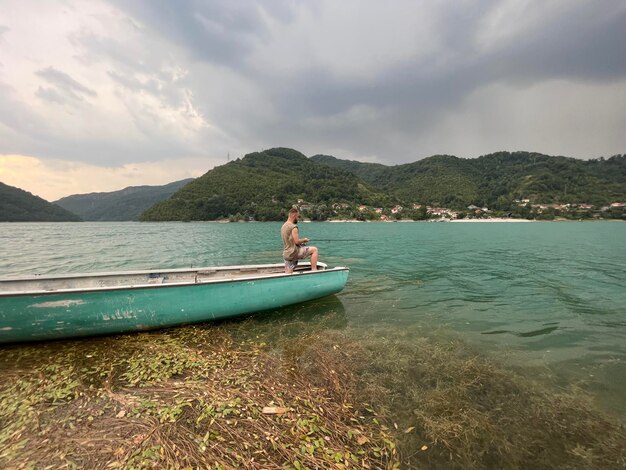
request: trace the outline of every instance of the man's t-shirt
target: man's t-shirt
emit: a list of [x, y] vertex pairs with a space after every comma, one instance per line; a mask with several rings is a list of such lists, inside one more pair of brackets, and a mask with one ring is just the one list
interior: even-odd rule
[[281, 228], [281, 236], [283, 241], [284, 247], [283, 254], [283, 258], [287, 260], [292, 260], [297, 258], [298, 248], [293, 240], [292, 233], [293, 229], [298, 227], [296, 224], [289, 222], [285, 222]]

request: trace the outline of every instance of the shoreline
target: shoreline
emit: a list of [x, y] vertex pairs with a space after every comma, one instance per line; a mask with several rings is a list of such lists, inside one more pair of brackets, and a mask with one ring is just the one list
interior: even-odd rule
[[[513, 223], [538, 222], [537, 220], [506, 218], [495, 218], [479, 219], [436, 219], [414, 220], [410, 219], [390, 220], [370, 220], [362, 221], [354, 219], [337, 219], [324, 221], [331, 223], [412, 223], [435, 222], [444, 222], [467, 223], [486, 223], [490, 222], [501, 223], [505, 223], [509, 222]], [[308, 223], [313, 221], [304, 221]]]
[[[0, 432], [0, 465], [13, 467], [146, 468], [398, 468], [490, 467], [553, 468], [558, 465], [575, 468], [587, 466], [586, 455], [575, 452], [583, 446], [605, 465], [594, 468], [613, 468], [626, 458], [621, 424], [599, 411], [574, 390], [556, 393], [509, 370], [488, 357], [479, 357], [462, 342], [423, 337], [419, 341], [409, 332], [389, 340], [375, 331], [357, 338], [328, 324], [311, 331], [308, 323], [285, 318], [296, 334], [272, 340], [276, 327], [252, 320], [190, 326], [152, 332], [49, 343], [13, 345], [0, 350], [0, 361], [7, 379], [0, 386], [0, 419], [8, 426]], [[527, 452], [538, 442], [544, 443], [545, 452]]]
[[485, 219], [453, 219], [448, 222], [463, 223], [485, 223], [489, 222], [502, 223], [519, 223], [534, 222], [538, 222], [535, 220], [524, 219], [504, 218], [489, 218]]

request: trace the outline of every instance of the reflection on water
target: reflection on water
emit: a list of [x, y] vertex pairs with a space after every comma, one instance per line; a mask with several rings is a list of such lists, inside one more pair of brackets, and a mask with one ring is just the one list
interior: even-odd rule
[[[232, 325], [246, 325], [274, 336], [288, 336], [304, 329], [342, 328], [356, 337], [372, 328], [384, 328], [389, 336], [399, 335], [412, 327], [417, 334], [452, 332], [486, 354], [506, 353], [511, 363], [554, 367], [568, 384], [584, 379], [594, 394], [613, 409], [624, 408], [623, 385], [626, 378], [626, 223], [438, 224], [422, 223], [408, 224], [346, 224], [312, 223], [302, 226], [302, 235], [314, 240], [324, 262], [332, 265], [347, 265], [351, 269], [347, 288], [337, 296], [250, 317]], [[280, 262], [279, 223], [222, 224], [212, 223], [32, 223], [0, 224], [0, 275], [53, 273]], [[603, 370], [609, 364], [611, 373], [589, 373], [581, 378], [580, 370]]]

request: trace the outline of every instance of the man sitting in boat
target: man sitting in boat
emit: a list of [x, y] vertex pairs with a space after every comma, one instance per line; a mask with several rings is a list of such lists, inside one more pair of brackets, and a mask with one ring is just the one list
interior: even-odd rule
[[283, 256], [285, 263], [285, 273], [292, 273], [300, 259], [311, 258], [311, 271], [317, 271], [318, 249], [312, 246], [306, 246], [309, 240], [308, 238], [299, 238], [298, 226], [297, 225], [300, 214], [298, 209], [294, 207], [289, 210], [287, 221], [283, 225], [281, 229], [281, 235], [284, 245]]

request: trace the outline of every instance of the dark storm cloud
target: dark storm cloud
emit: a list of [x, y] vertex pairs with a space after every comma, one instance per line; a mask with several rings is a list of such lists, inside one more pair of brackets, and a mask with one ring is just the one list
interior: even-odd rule
[[[193, 0], [174, 2], [167, 0], [105, 0], [95, 16], [80, 2], [75, 3], [77, 27], [62, 29], [69, 49], [47, 60], [46, 47], [26, 48], [12, 80], [7, 64], [20, 54], [1, 54], [2, 70], [14, 92], [0, 98], [0, 122], [22, 139], [22, 151], [29, 152], [28, 142], [39, 142], [32, 152], [85, 160], [108, 159], [113, 162], [157, 160], [204, 154], [212, 156], [254, 151], [273, 146], [291, 146], [307, 154], [326, 153], [357, 159], [365, 157], [396, 164], [437, 153], [454, 151], [461, 157], [501, 150], [532, 150], [589, 156], [626, 151], [623, 130], [626, 104], [626, 3], [622, 0], [589, 1], [581, 0], [522, 1], [396, 1], [386, 4], [375, 1], [271, 1]], [[27, 43], [13, 30], [0, 25], [0, 42]], [[580, 120], [567, 122], [579, 104], [586, 107]], [[92, 130], [103, 122], [108, 137]], [[555, 90], [567, 90], [550, 102]], [[34, 106], [28, 100], [34, 94], [38, 99]], [[528, 125], [529, 114], [538, 126]], [[464, 131], [478, 120], [477, 128]]]
[[[621, 45], [626, 44], [626, 8], [621, 0], [608, 0], [599, 6], [596, 2], [528, 3], [522, 17], [509, 16], [497, 26], [493, 38], [484, 19], [509, 3], [481, 0], [440, 4], [430, 20], [437, 23], [433, 31], [437, 45], [427, 52], [376, 68], [375, 63], [368, 75], [357, 78], [340, 74], [334, 68], [341, 60], [330, 63], [312, 55], [306, 66], [285, 74], [277, 73], [275, 69], [293, 58], [277, 53], [265, 61], [253, 60], [261, 50], [277, 39], [276, 24], [298, 24], [298, 8], [304, 8], [315, 17], [324, 9], [305, 2], [234, 2], [225, 0], [172, 2], [166, 0], [126, 2], [114, 0], [115, 5], [129, 14], [142, 30], [158, 34], [159, 40], [175, 45], [194, 62], [223, 66], [252, 82], [259, 96], [265, 96], [275, 111], [276, 118], [260, 119], [252, 113], [216, 109], [211, 101], [199, 102], [200, 109], [211, 110], [209, 116], [238, 134], [244, 146], [257, 142], [328, 148], [339, 147], [353, 149], [356, 154], [376, 154], [394, 160], [414, 159], [413, 148], [421, 135], [427, 134], [477, 90], [499, 83], [521, 88], [549, 80], [563, 79], [588, 83], [617, 81], [626, 78], [626, 60]], [[137, 61], [123, 41], [103, 40], [94, 36], [81, 38], [92, 53], [104, 52], [124, 67], [109, 73], [115, 81], [128, 89], [156, 94], [166, 93], [160, 84], [168, 80], [136, 79], [135, 72], [156, 74], [159, 68], [158, 46], [147, 61]], [[312, 42], [327, 35], [339, 43], [359, 25], [360, 12], [356, 9], [344, 31], [326, 31], [324, 21], [304, 25], [303, 37]], [[228, 92], [226, 85], [191, 76], [185, 82], [201, 97], [203, 87], [223, 87]], [[396, 37], [396, 25], [381, 22], [372, 33], [372, 40]], [[399, 17], [423, 7], [420, 3], [407, 2], [390, 5]], [[292, 43], [297, 47], [302, 38], [287, 36], [278, 40]], [[350, 114], [355, 109], [363, 109], [372, 115], [361, 118]], [[311, 126], [311, 120], [322, 123], [325, 119], [333, 125]], [[365, 2], [358, 7], [375, 9], [378, 5]], [[170, 95], [170, 103], [181, 97]], [[397, 47], [414, 47], [408, 43]]]
[[186, 94], [178, 85], [181, 77], [176, 76], [177, 58], [167, 52], [168, 40], [153, 34], [143, 36], [140, 27], [135, 24], [134, 20], [126, 23], [131, 26], [129, 35], [124, 37], [104, 37], [85, 30], [72, 36], [72, 41], [84, 51], [77, 56], [80, 61], [86, 65], [99, 62], [105, 63], [107, 67], [107, 74], [117, 87], [132, 93], [142, 93], [151, 95], [171, 106], [180, 106]]
[[[621, 45], [626, 44], [626, 9], [621, 1], [607, 1], [599, 5], [594, 2], [572, 5], [562, 11], [562, 15], [531, 25], [511, 44], [501, 49], [481, 54], [474, 46], [474, 37], [479, 33], [483, 17], [496, 7], [493, 2], [483, 0], [450, 5], [444, 15], [446, 19], [437, 29], [443, 48], [425, 62], [408, 60], [380, 75], [376, 81], [363, 88], [353, 83], [348, 84], [356, 97], [365, 94], [374, 102], [400, 96], [403, 101], [412, 85], [442, 79], [441, 75], [462, 73], [483, 83], [487, 80], [535, 80], [563, 76], [585, 79], [615, 79], [626, 74], [626, 55]], [[244, 58], [258, 48], [271, 33], [256, 4], [229, 1], [191, 2], [173, 4], [165, 0], [145, 2], [115, 2], [122, 8], [171, 40], [184, 46], [188, 52], [203, 60], [245, 68]], [[332, 96], [326, 101], [339, 104], [350, 100], [340, 80], [332, 82], [332, 70], [318, 68], [312, 62], [310, 79], [300, 74], [294, 81], [295, 89], [313, 97], [312, 102], [319, 103], [319, 94], [330, 92]], [[293, 19], [293, 4], [289, 2], [271, 2], [272, 8], [268, 10], [267, 3], [261, 5], [276, 19], [287, 22]], [[437, 73], [431, 74], [430, 70], [437, 64], [440, 54], [453, 55], [458, 59]], [[378, 35], [393, 34], [394, 25], [381, 25]], [[268, 75], [265, 81], [281, 83], [279, 89], [284, 89], [280, 77]], [[329, 78], [319, 84], [318, 79], [325, 76]], [[258, 69], [259, 77], [263, 77], [264, 71]], [[337, 94], [344, 98], [337, 102]], [[322, 30], [310, 33], [323, 34]], [[351, 25], [346, 25], [347, 35]], [[278, 63], [282, 57], [274, 57]], [[358, 22], [358, 11], [354, 19]]]
[[[0, 123], [16, 135], [32, 135], [33, 133], [41, 123], [37, 116], [21, 103], [17, 97], [14, 89], [10, 86], [0, 81]], [[5, 140], [4, 145], [9, 145], [8, 149], [2, 148], [3, 152], [17, 152], [21, 149], [18, 144], [9, 140]]]
[[61, 104], [65, 104], [66, 100], [63, 96], [54, 89], [50, 88], [39, 87], [35, 94], [35, 95], [44, 100], [51, 102]]
[[514, 81], [564, 77], [580, 80], [618, 80], [626, 77], [626, 5], [622, 2], [606, 2], [602, 4], [592, 2], [571, 9], [539, 28], [529, 29], [522, 40], [511, 45], [507, 48], [485, 58], [486, 65], [494, 77]]
[[277, 0], [270, 2], [240, 2], [228, 0], [193, 0], [181, 3], [161, 0], [129, 2], [121, 0], [112, 0], [114, 4], [153, 30], [159, 32], [183, 48], [196, 59], [236, 66], [244, 62], [249, 53], [268, 36], [269, 30], [262, 14], [266, 14], [279, 21], [288, 21], [291, 17], [292, 2], [285, 0]]
[[[88, 161], [92, 163], [105, 162], [110, 165], [122, 165], [128, 161], [139, 162], [167, 157], [180, 152], [181, 145], [160, 138], [154, 129], [149, 130], [155, 137], [139, 146], [136, 142], [129, 142], [96, 135], [67, 137], [56, 131], [52, 122], [34, 111], [32, 107], [22, 101], [14, 88], [0, 81], [0, 141], [2, 145], [0, 153], [11, 153], [29, 155], [37, 155], [79, 161]], [[35, 91], [35, 96], [55, 104], [68, 104], [68, 94], [60, 94], [56, 88], [40, 87]]]
[[[525, 86], [546, 80], [563, 79], [582, 82], [607, 82], [623, 80], [626, 76], [626, 8], [619, 2], [604, 3], [600, 12], [596, 4], [585, 4], [567, 9], [563, 15], [546, 20], [540, 25], [531, 24], [509, 44], [501, 47], [496, 43], [486, 51], [481, 51], [475, 44], [475, 36], [480, 33], [481, 20], [493, 2], [474, 2], [469, 9], [454, 8], [439, 32], [443, 46], [430, 56], [413, 61], [409, 60], [386, 69], [375, 78], [361, 81], [339, 80], [327, 69], [317, 65], [291, 80], [277, 82], [266, 76], [267, 85], [282, 115], [288, 117], [279, 132], [283, 138], [300, 131], [300, 118], [332, 116], [345, 111], [356, 105], [364, 105], [385, 111], [385, 120], [372, 123], [371, 128], [353, 129], [347, 134], [340, 129], [327, 131], [326, 137], [342, 145], [356, 147], [361, 151], [383, 154], [391, 148], [381, 129], [396, 133], [426, 132], [437, 123], [441, 116], [454, 110], [471, 92], [494, 83], [509, 83], [515, 86]], [[453, 58], [443, 65], [440, 58], [444, 55]], [[324, 135], [316, 135], [316, 139], [323, 139]]]
[[146, 92], [152, 94], [160, 94], [161, 88], [159, 80], [155, 78], [150, 78], [143, 81], [139, 79], [131, 74], [125, 74], [115, 71], [109, 71], [109, 76], [118, 84], [129, 90], [137, 92]]
[[52, 67], [37, 71], [36, 74], [43, 78], [51, 85], [56, 88], [53, 90], [40, 88], [37, 95], [45, 99], [52, 99], [52, 101], [59, 101], [61, 94], [69, 98], [80, 101], [84, 100], [82, 95], [93, 97], [97, 96], [96, 92], [88, 88], [77, 81], [67, 74]]
[[[276, 99], [287, 90], [289, 103], [302, 100], [303, 104], [295, 109], [310, 110], [315, 114], [336, 113], [354, 104], [370, 104], [377, 107], [393, 105], [404, 107], [420, 105], [429, 110], [456, 102], [477, 87], [494, 82], [532, 82], [566, 77], [571, 80], [619, 80], [626, 77], [626, 20], [626, 8], [615, 7], [614, 15], [609, 12], [593, 22], [595, 5], [585, 5], [563, 17], [556, 18], [542, 29], [531, 29], [506, 48], [484, 53], [472, 48], [473, 36], [477, 31], [480, 15], [452, 15], [458, 22], [446, 22], [447, 29], [440, 33], [445, 40], [443, 49], [425, 60], [411, 61], [386, 69], [375, 81], [365, 80], [361, 83], [342, 82], [332, 77], [329, 71], [319, 68], [298, 77], [289, 83], [281, 83], [275, 95]], [[438, 65], [439, 55], [444, 52], [456, 59], [443, 66]], [[286, 104], [284, 111], [292, 107]], [[477, 8], [482, 14], [485, 10]]]

